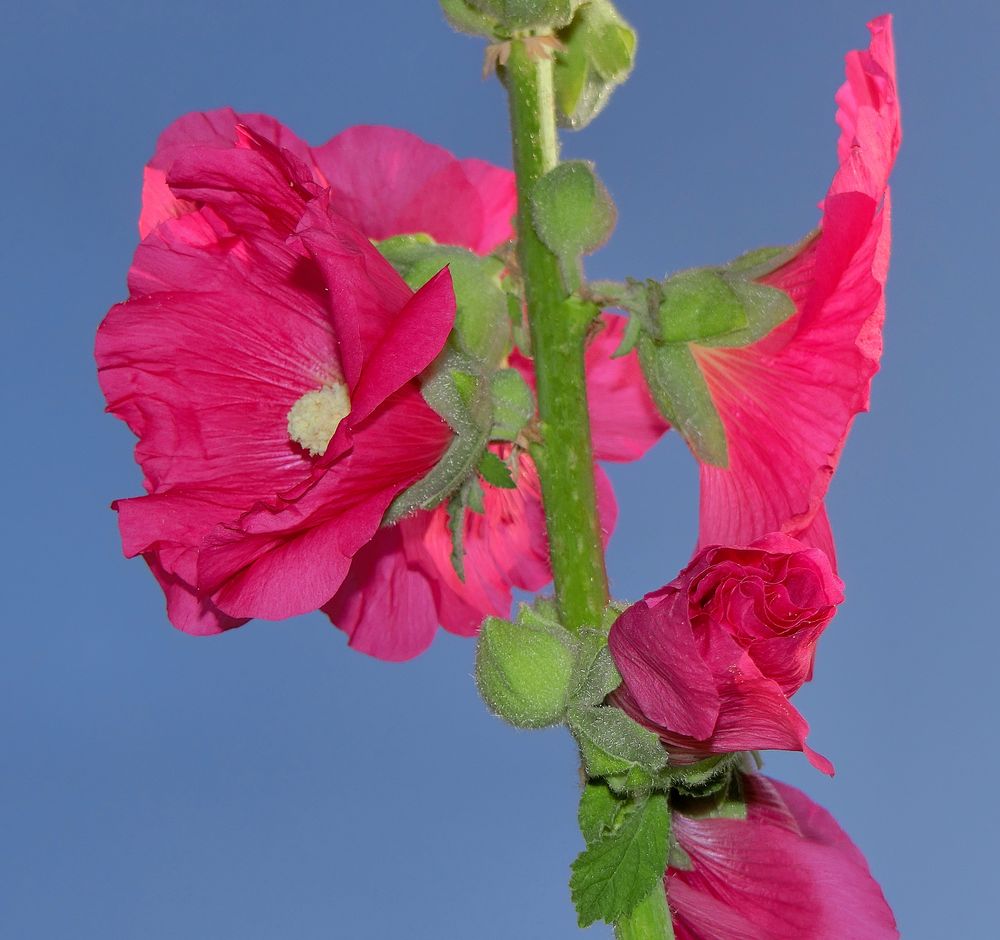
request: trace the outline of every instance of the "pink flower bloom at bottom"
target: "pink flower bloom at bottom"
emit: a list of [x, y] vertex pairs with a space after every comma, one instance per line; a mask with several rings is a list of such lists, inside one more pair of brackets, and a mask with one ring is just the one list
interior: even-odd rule
[[830, 814], [796, 789], [760, 775], [748, 775], [743, 778], [748, 813], [746, 820], [689, 817], [674, 811], [672, 833], [691, 861], [691, 870], [669, 868], [665, 882], [677, 940], [892, 940], [899, 937], [893, 915], [863, 856]]

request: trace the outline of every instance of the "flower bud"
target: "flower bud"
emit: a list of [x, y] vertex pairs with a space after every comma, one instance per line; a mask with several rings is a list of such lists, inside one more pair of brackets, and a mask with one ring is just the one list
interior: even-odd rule
[[484, 622], [477, 649], [476, 678], [481, 695], [491, 711], [515, 727], [536, 728], [557, 724], [563, 720], [575, 657], [572, 636], [560, 625], [535, 617], [515, 623], [492, 617]]
[[503, 26], [511, 30], [545, 27], [560, 27], [568, 24], [581, 0], [467, 0], [467, 4], [484, 14], [495, 18]]

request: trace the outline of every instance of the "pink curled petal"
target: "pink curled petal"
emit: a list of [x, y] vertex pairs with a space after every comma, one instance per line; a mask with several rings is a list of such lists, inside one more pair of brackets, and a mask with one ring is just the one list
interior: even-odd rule
[[691, 818], [675, 812], [672, 831], [693, 864], [691, 870], [669, 869], [665, 883], [678, 940], [800, 940], [807, 937], [811, 940], [894, 940], [899, 936], [893, 916], [862, 855], [830, 815], [794, 788], [754, 775], [743, 776], [749, 812], [745, 820]]
[[366, 364], [387, 334], [398, 311], [405, 307], [412, 294], [406, 284], [356, 227], [330, 209], [325, 197], [309, 205], [300, 224], [299, 235], [305, 248], [315, 260], [328, 301], [334, 329], [339, 341], [340, 358], [347, 383], [352, 390], [356, 388]]
[[[734, 349], [692, 346], [728, 435], [729, 467], [701, 467], [702, 488], [700, 545], [745, 543], [770, 530], [804, 534], [815, 521], [855, 414], [868, 409], [871, 378], [878, 369], [890, 240], [890, 201], [886, 183], [899, 145], [900, 130], [889, 19], [873, 21], [870, 51], [848, 56], [848, 84], [838, 93], [841, 165], [824, 202], [821, 232], [797, 256], [762, 281], [787, 292], [797, 308], [792, 318], [765, 338], [747, 347]], [[824, 519], [811, 537], [832, 555], [832, 542]]]
[[701, 740], [711, 737], [720, 713], [721, 699], [711, 672], [702, 659], [695, 641], [687, 611], [687, 598], [683, 592], [672, 592], [664, 595], [654, 608], [644, 601], [632, 605], [613, 623], [607, 643], [628, 692], [648, 721], [678, 734]]
[[355, 557], [348, 574], [335, 596], [322, 608], [336, 626], [347, 634], [350, 647], [379, 659], [396, 662], [408, 660], [420, 654], [429, 647], [437, 630], [438, 619], [428, 578], [422, 568], [413, 564], [408, 554], [406, 532], [412, 524], [408, 519], [395, 526], [381, 529]]
[[289, 129], [273, 118], [259, 114], [239, 114], [228, 107], [214, 111], [190, 113], [179, 118], [166, 128], [158, 139], [155, 153], [144, 171], [142, 207], [139, 224], [140, 236], [144, 238], [161, 222], [178, 217], [194, 210], [198, 206], [194, 201], [178, 197], [167, 185], [167, 175], [177, 158], [192, 148], [230, 149], [235, 145], [237, 125], [243, 124], [278, 147], [288, 151], [304, 163], [311, 165], [312, 160], [309, 147]]

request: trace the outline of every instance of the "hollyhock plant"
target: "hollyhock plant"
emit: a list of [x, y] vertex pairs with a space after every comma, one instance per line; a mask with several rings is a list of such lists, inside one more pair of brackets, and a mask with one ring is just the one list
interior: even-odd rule
[[329, 199], [295, 157], [244, 127], [231, 149], [190, 148], [173, 163], [168, 181], [191, 210], [159, 223], [138, 249], [130, 277], [133, 299], [112, 308], [97, 334], [96, 356], [109, 410], [125, 420], [140, 439], [135, 454], [144, 471], [147, 496], [116, 502], [126, 555], [143, 554], [166, 592], [170, 617], [182, 629], [195, 633], [215, 633], [252, 617], [279, 618], [318, 608], [336, 592], [356, 552], [373, 537], [392, 498], [426, 474], [450, 444], [452, 430], [424, 401], [415, 378], [440, 352], [454, 321], [454, 298], [446, 272], [414, 295], [359, 230], [329, 208]]
[[824, 553], [780, 533], [773, 533], [742, 548], [714, 546], [701, 551], [673, 582], [628, 608], [612, 625], [608, 645], [623, 682], [611, 699], [630, 716], [659, 735], [674, 763], [685, 763], [716, 754], [763, 749], [803, 750], [817, 768], [832, 774], [832, 764], [805, 745], [808, 725], [788, 700], [812, 675], [816, 644], [843, 598], [843, 587]]
[[761, 340], [741, 348], [690, 345], [725, 429], [728, 448], [728, 467], [701, 465], [701, 516], [699, 546], [744, 543], [773, 531], [782, 531], [824, 548], [833, 558], [833, 544], [822, 503], [854, 415], [869, 407], [871, 380], [880, 363], [890, 241], [890, 198], [888, 180], [901, 139], [890, 16], [869, 23], [872, 41], [868, 50], [851, 52], [846, 59], [847, 80], [836, 95], [840, 133], [837, 149], [839, 166], [822, 206], [819, 232], [789, 261], [760, 280], [789, 294], [796, 314]]
[[[859, 852], [829, 816], [796, 791], [749, 772], [751, 750], [799, 750], [822, 772], [833, 766], [807, 745], [808, 726], [790, 700], [812, 676], [818, 641], [844, 597], [823, 500], [852, 420], [865, 407], [880, 355], [890, 218], [888, 179], [900, 140], [891, 20], [872, 21], [870, 48], [847, 57], [847, 83], [838, 91], [839, 167], [822, 205], [821, 227], [802, 243], [660, 278], [587, 281], [584, 258], [608, 241], [619, 214], [593, 162], [561, 159], [558, 125], [576, 129], [594, 120], [633, 68], [637, 36], [610, 0], [440, 0], [449, 23], [489, 42], [483, 55], [508, 97], [514, 171], [457, 157], [402, 130], [359, 125], [313, 147], [273, 118], [224, 109], [186, 115], [167, 128], [144, 172], [139, 245], [129, 275], [129, 300], [113, 307], [98, 330], [96, 357], [108, 408], [135, 432], [146, 495], [115, 502], [126, 555], [143, 555], [164, 590], [171, 622], [191, 634], [219, 633], [248, 621], [322, 610], [356, 649], [384, 660], [407, 660], [427, 649], [439, 628], [478, 639], [474, 676], [488, 709], [518, 729], [565, 725], [580, 750], [582, 851], [571, 866], [570, 891], [580, 924], [611, 923], [619, 940], [897, 937], [892, 915]], [[629, 606], [611, 600], [605, 552], [618, 507], [599, 462], [638, 460], [672, 424], [701, 462], [701, 520], [696, 554], [673, 581]], [[537, 592], [551, 581], [554, 593], [510, 609], [515, 591]]]
[[665, 881], [676, 940], [712, 940], [741, 938], [767, 940], [892, 940], [899, 936], [894, 917], [864, 858], [830, 814], [798, 790], [756, 773], [742, 776], [743, 795], [746, 802], [746, 819], [710, 818], [684, 815], [683, 805], [673, 813], [672, 834], [685, 856], [683, 867], [669, 867]]

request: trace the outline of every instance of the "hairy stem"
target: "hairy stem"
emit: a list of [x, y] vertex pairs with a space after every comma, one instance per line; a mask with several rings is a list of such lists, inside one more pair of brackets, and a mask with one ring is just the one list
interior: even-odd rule
[[565, 283], [556, 256], [544, 245], [533, 228], [530, 213], [532, 188], [539, 178], [559, 162], [553, 94], [553, 61], [529, 56], [522, 42], [514, 41], [505, 72], [509, 100], [518, 200], [518, 259], [524, 281], [536, 377], [542, 441], [531, 450], [540, 475], [556, 596], [564, 625], [571, 630], [599, 622], [607, 602], [607, 581], [597, 504], [584, 369], [585, 341], [593, 316], [586, 307], [569, 301], [568, 293], [579, 285]]
[[615, 925], [615, 935], [618, 940], [673, 940], [674, 934], [671, 917], [665, 895], [664, 887], [662, 881], [651, 893], [630, 915]]

